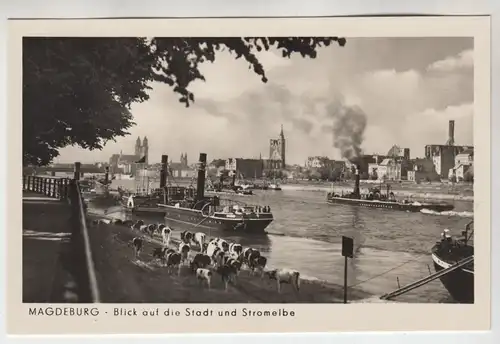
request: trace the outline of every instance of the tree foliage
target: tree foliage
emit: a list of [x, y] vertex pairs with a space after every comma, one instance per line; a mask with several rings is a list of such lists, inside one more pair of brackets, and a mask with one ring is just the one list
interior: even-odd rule
[[179, 101], [187, 107], [196, 99], [188, 87], [196, 80], [206, 81], [199, 69], [200, 64], [215, 61], [217, 51], [227, 50], [236, 59], [243, 58], [263, 82], [267, 82], [266, 70], [254, 53], [274, 47], [285, 59], [296, 53], [304, 57], [315, 58], [319, 47], [327, 46], [335, 42], [342, 47], [346, 39], [335, 37], [241, 38], [156, 38], [149, 40], [142, 38], [49, 38], [27, 37], [23, 39], [23, 160], [25, 164], [46, 165], [57, 155], [60, 148], [70, 145], [77, 145], [91, 150], [102, 149], [106, 142], [128, 134], [127, 130], [135, 124], [130, 109], [131, 103], [148, 101], [152, 81], [167, 83], [179, 96]]

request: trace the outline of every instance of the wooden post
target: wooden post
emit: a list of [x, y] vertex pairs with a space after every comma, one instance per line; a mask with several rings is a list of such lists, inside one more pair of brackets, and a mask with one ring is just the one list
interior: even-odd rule
[[47, 178], [43, 178], [42, 180], [43, 186], [43, 194], [46, 195], [48, 194], [47, 189], [47, 182], [48, 182]]
[[27, 176], [23, 174], [23, 190], [26, 190]]
[[35, 188], [34, 192], [37, 192], [37, 194], [40, 190], [40, 181], [39, 177], [35, 177]]
[[76, 180], [80, 180], [81, 171], [80, 173], [81, 166], [81, 163], [79, 162], [75, 162], [74, 165], [74, 175], [73, 179]]
[[400, 282], [399, 283], [399, 278], [397, 275], [397, 279], [398, 289], [401, 289]]

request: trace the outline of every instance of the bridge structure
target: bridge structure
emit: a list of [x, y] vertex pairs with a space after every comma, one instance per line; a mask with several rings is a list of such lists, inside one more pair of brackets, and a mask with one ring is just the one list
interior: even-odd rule
[[[27, 175], [32, 174], [49, 174], [54, 177], [57, 172], [70, 173], [74, 173], [76, 167], [72, 164], [58, 164], [50, 166], [32, 167], [27, 167], [23, 168], [23, 174]], [[81, 164], [79, 168], [80, 177], [83, 177], [85, 173], [90, 173], [94, 174], [105, 173], [105, 167], [99, 167], [95, 165], [91, 164]]]

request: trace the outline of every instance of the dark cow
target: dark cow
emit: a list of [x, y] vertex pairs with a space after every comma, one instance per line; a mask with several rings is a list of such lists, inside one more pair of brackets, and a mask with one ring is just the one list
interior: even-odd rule
[[188, 231], [182, 231], [180, 235], [181, 240], [185, 243], [188, 244], [192, 241], [194, 236], [193, 233], [192, 233]]
[[130, 243], [129, 244], [129, 245], [133, 245], [134, 249], [135, 257], [138, 259], [142, 250], [143, 246], [143, 238], [139, 237], [134, 237]]
[[264, 269], [266, 266], [267, 262], [267, 258], [263, 256], [259, 255], [260, 256], [255, 257], [249, 261], [249, 265], [248, 265], [251, 270], [252, 274], [254, 274], [256, 269], [260, 272], [262, 278], [264, 270]]
[[211, 264], [211, 259], [208, 255], [201, 253], [199, 253], [195, 255], [190, 264], [190, 266], [193, 272], [194, 272], [199, 268], [205, 268]]
[[181, 258], [182, 260], [181, 254], [176, 252], [172, 252], [172, 253], [167, 254], [166, 259], [167, 272], [170, 273], [172, 272], [172, 269], [177, 267], [178, 271], [178, 275], [180, 275], [181, 267]]
[[217, 268], [216, 271], [221, 277], [222, 280], [224, 284], [224, 288], [227, 292], [228, 288], [228, 283], [235, 280], [237, 273], [237, 271], [235, 267], [227, 265], [222, 265]]

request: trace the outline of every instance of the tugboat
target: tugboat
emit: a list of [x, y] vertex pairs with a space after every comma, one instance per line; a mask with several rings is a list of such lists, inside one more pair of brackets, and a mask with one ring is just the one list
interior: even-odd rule
[[248, 234], [266, 234], [265, 230], [274, 219], [269, 206], [252, 206], [229, 200], [222, 200], [217, 195], [209, 197], [204, 196], [205, 184], [206, 154], [201, 152], [198, 166], [197, 187], [173, 186], [167, 184], [167, 166], [168, 156], [162, 156], [162, 169], [160, 177], [160, 188], [155, 190], [148, 198], [129, 195], [125, 209], [141, 217], [163, 217], [167, 224], [174, 226], [185, 226], [203, 229], [237, 232]]
[[337, 194], [333, 192], [329, 192], [327, 196], [327, 202], [331, 204], [340, 204], [376, 208], [413, 212], [419, 212], [423, 209], [426, 209], [438, 212], [454, 210], [454, 205], [445, 203], [435, 203], [411, 201], [407, 200], [400, 201], [396, 199], [394, 193], [390, 191], [390, 185], [387, 184], [387, 192], [385, 195], [381, 193], [379, 189], [375, 188], [371, 189], [368, 195], [361, 195], [360, 190], [360, 183], [359, 166], [357, 166], [355, 174], [355, 186], [353, 192], [346, 194]]
[[[447, 268], [462, 260], [474, 256], [473, 235], [473, 220], [466, 225], [464, 232], [462, 230], [462, 236], [457, 238], [452, 237], [449, 230], [445, 229], [441, 235], [441, 240], [436, 242], [431, 251], [434, 267], [437, 272]], [[474, 260], [472, 262], [445, 275], [440, 277], [441, 282], [455, 300], [461, 303], [474, 303]]]

